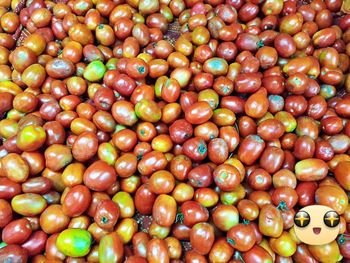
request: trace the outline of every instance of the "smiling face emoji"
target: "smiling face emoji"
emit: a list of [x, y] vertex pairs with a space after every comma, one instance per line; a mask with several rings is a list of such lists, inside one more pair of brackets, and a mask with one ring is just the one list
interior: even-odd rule
[[340, 216], [333, 210], [329, 207], [320, 205], [313, 205], [302, 208], [299, 212], [295, 214], [294, 221], [294, 227], [296, 236], [300, 239], [303, 243], [311, 245], [321, 245], [329, 243], [335, 240], [339, 232], [339, 228]]

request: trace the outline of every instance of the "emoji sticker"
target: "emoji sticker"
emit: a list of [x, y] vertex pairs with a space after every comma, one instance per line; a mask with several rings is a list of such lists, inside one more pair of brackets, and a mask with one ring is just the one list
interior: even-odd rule
[[329, 207], [321, 205], [311, 205], [303, 208], [296, 213], [294, 217], [295, 228], [295, 234], [303, 243], [311, 245], [323, 245], [334, 241], [339, 233], [339, 229], [340, 217], [334, 210]]

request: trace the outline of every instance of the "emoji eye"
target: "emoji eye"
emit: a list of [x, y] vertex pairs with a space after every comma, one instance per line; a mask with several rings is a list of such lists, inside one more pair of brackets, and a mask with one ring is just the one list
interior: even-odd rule
[[299, 212], [295, 214], [294, 219], [294, 223], [299, 227], [306, 227], [310, 222], [310, 217], [308, 213], [304, 211], [299, 211]]
[[338, 226], [338, 225], [340, 222], [340, 216], [334, 211], [331, 211], [327, 212], [324, 216], [324, 221], [325, 225], [327, 225], [329, 227], [334, 227]]

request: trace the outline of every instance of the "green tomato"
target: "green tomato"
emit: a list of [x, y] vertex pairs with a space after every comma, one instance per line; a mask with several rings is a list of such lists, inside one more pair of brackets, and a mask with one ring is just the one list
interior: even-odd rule
[[107, 69], [105, 65], [100, 61], [92, 61], [85, 69], [83, 75], [85, 79], [91, 82], [97, 82], [101, 80], [104, 76], [105, 73]]
[[23, 151], [34, 151], [38, 149], [45, 143], [46, 139], [46, 135], [45, 130], [41, 126], [33, 125], [28, 125], [18, 132], [17, 137], [17, 146]]
[[160, 107], [158, 107], [157, 103], [153, 101], [147, 99], [143, 99], [135, 105], [135, 112], [137, 116], [138, 117], [144, 121], [148, 121], [153, 123], [158, 121], [160, 120], [162, 115]]
[[61, 232], [57, 238], [56, 245], [59, 251], [63, 253], [64, 255], [74, 257], [83, 257], [87, 255], [89, 253], [92, 241], [92, 239], [91, 235], [87, 230], [79, 229], [67, 229], [62, 232]]

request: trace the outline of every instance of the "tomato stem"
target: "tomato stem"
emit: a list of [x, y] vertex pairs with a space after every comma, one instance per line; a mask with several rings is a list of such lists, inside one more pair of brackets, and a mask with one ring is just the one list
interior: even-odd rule
[[278, 204], [277, 209], [278, 209], [282, 211], [288, 211], [289, 210], [287, 206], [285, 201], [282, 201]]
[[234, 240], [230, 238], [228, 238], [226, 239], [229, 244], [233, 246], [236, 244]]
[[251, 222], [249, 220], [245, 219], [243, 219], [242, 222], [244, 225], [247, 225]]
[[109, 221], [108, 218], [104, 217], [102, 217], [101, 220], [103, 224], [105, 224]]
[[177, 213], [175, 221], [176, 223], [180, 222], [182, 224], [184, 219], [184, 215], [181, 213]]

